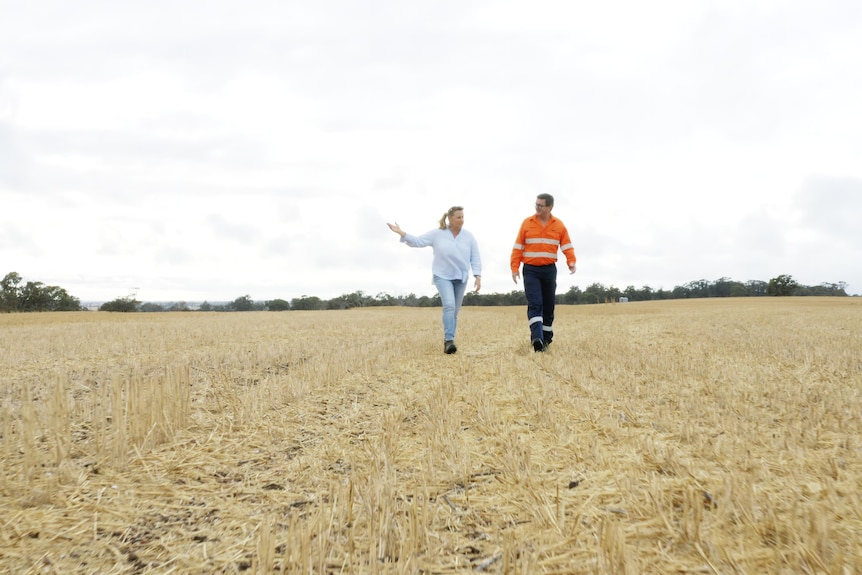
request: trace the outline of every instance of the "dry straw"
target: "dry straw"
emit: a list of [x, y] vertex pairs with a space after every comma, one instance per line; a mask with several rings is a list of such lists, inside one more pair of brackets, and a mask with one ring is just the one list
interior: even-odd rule
[[547, 354], [531, 353], [522, 308], [464, 308], [459, 327], [458, 354], [441, 354], [439, 309], [384, 308], [326, 312], [110, 314], [106, 313], [0, 315], [0, 457], [0, 573], [861, 573], [862, 463], [862, 305], [854, 298], [755, 298], [566, 306], [558, 310], [557, 339]]

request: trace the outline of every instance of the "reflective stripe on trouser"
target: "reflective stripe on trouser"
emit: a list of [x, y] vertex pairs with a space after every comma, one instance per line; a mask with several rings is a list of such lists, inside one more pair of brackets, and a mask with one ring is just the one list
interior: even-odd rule
[[524, 263], [523, 270], [523, 277], [525, 293], [528, 304], [527, 308], [531, 337], [531, 341], [537, 339], [548, 341], [553, 337], [553, 328], [557, 270], [556, 265], [535, 266]]

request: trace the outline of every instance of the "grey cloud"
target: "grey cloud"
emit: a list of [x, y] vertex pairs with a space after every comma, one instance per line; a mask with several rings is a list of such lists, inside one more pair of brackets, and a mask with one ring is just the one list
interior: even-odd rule
[[[165, 264], [181, 266], [195, 263], [197, 258], [193, 252], [180, 245], [175, 245], [171, 246], [163, 246], [155, 250], [154, 260], [160, 264], [165, 263]], [[166, 288], [169, 286], [162, 286], [161, 287]]]
[[377, 240], [397, 238], [386, 225], [386, 220], [383, 218], [378, 209], [366, 205], [358, 208], [355, 214], [355, 223], [354, 236], [364, 240], [379, 239]]
[[292, 258], [300, 256], [301, 246], [305, 244], [301, 234], [296, 234], [282, 233], [277, 237], [267, 242], [264, 246], [263, 251], [267, 256], [279, 258], [289, 261]]
[[[329, 6], [312, 3], [251, 2], [240, 9], [232, 2], [180, 3], [155, 0], [139, 6], [81, 2], [71, 11], [66, 3], [56, 2], [38, 11], [22, 6], [5, 15], [6, 26], [0, 25], [0, 47], [15, 46], [17, 58], [11, 63], [16, 74], [30, 76], [71, 77], [82, 79], [121, 75], [131, 67], [140, 69], [156, 59], [174, 66], [194, 82], [207, 85], [229, 78], [239, 71], [273, 67], [284, 70], [287, 77], [295, 78], [297, 69], [308, 65], [301, 86], [313, 86], [318, 79], [329, 87], [331, 78], [337, 83], [350, 78], [350, 67], [335, 79], [329, 72], [333, 66], [357, 63], [371, 54], [378, 61], [395, 58], [418, 58], [425, 52], [434, 53], [446, 45], [430, 46], [415, 35], [435, 24], [442, 26], [464, 12], [464, 3], [448, 6], [430, 3], [408, 7], [398, 2], [377, 2], [373, 5], [346, 3], [333, 10]], [[359, 82], [346, 82], [357, 88]]]
[[760, 261], [764, 258], [779, 258], [784, 256], [788, 248], [784, 231], [787, 227], [787, 223], [763, 211], [760, 211], [743, 216], [736, 226], [732, 239], [736, 248], [733, 252], [745, 255], [746, 260]]
[[[265, 18], [249, 11], [228, 30], [215, 25], [227, 9], [227, 4], [210, 3], [205, 12], [183, 20], [183, 5], [156, 2], [145, 9], [105, 9], [87, 19], [89, 34], [68, 33], [55, 40], [65, 47], [51, 58], [39, 52], [40, 43], [14, 42], [22, 61], [30, 63], [15, 72], [24, 76], [40, 65], [57, 66], [48, 74], [55, 78], [72, 69], [76, 80], [87, 79], [86, 62], [95, 62], [100, 75], [118, 75], [152, 61], [175, 68], [200, 90], [208, 90], [244, 71], [276, 71], [295, 94], [306, 96], [319, 104], [315, 120], [323, 130], [352, 131], [372, 128], [402, 131], [427, 129], [428, 113], [434, 111], [441, 94], [460, 89], [474, 91], [478, 99], [496, 99], [519, 108], [533, 128], [517, 135], [525, 148], [544, 142], [546, 134], [562, 128], [592, 142], [575, 150], [586, 153], [619, 141], [620, 135], [649, 142], [657, 129], [667, 133], [684, 131], [685, 118], [675, 119], [677, 85], [668, 85], [666, 77], [643, 73], [637, 78], [622, 78], [587, 63], [588, 55], [575, 36], [558, 33], [525, 32], [504, 34], [483, 28], [471, 20], [471, 4], [424, 3], [405, 7], [393, 2], [357, 6], [343, 5], [337, 12], [315, 5], [266, 6]], [[576, 143], [568, 140], [555, 147], [562, 155]], [[66, 15], [72, 21], [87, 14], [87, 9]], [[113, 32], [131, 25], [132, 31], [123, 35]], [[188, 34], [188, 22], [194, 22], [194, 35]], [[55, 59], [70, 58], [69, 62], [57, 64]], [[194, 150], [177, 150], [193, 157]], [[508, 114], [498, 120], [506, 127]], [[180, 144], [165, 142], [168, 148]]]
[[21, 144], [19, 136], [9, 123], [0, 121], [0, 188], [6, 188], [12, 191], [20, 191], [25, 188], [31, 161], [30, 154], [25, 152]]
[[101, 218], [98, 231], [98, 243], [93, 246], [93, 253], [102, 256], [142, 257], [156, 249], [164, 234], [164, 226], [156, 219], [138, 219], [134, 215], [122, 214], [114, 214], [109, 216]]
[[[48, 197], [62, 195], [75, 190], [86, 191], [91, 201], [102, 205], [138, 203], [151, 203], [196, 195], [209, 196], [220, 193], [244, 194], [257, 192], [257, 188], [223, 185], [204, 181], [216, 170], [243, 172], [263, 167], [265, 154], [259, 145], [242, 138], [213, 138], [191, 139], [162, 137], [142, 132], [37, 131], [21, 133], [9, 154], [4, 154], [4, 136], [0, 128], [0, 184], [3, 180], [8, 158], [11, 184], [20, 183], [27, 165], [32, 163], [31, 156], [70, 159], [66, 164], [59, 165], [53, 160], [41, 162], [39, 170], [28, 170], [26, 187], [33, 193]], [[82, 157], [84, 162], [70, 161]], [[74, 167], [79, 163], [88, 167]]]
[[750, 261], [741, 261], [733, 254], [737, 253], [736, 244], [739, 240], [730, 228], [699, 221], [693, 218], [668, 222], [657, 222], [648, 229], [637, 230], [625, 235], [609, 235], [588, 226], [578, 231], [578, 245], [579, 271], [576, 280], [593, 283], [583, 277], [595, 277], [597, 281], [623, 288], [629, 285], [669, 289], [697, 279], [712, 280], [724, 276], [741, 281], [760, 278], [748, 278], [750, 268], [763, 269], [762, 258], [758, 257], [752, 266]]
[[687, 47], [677, 56], [678, 77], [686, 77], [687, 83], [678, 86], [684, 98], [679, 102], [696, 112], [692, 120], [737, 139], [770, 139], [796, 132], [803, 127], [810, 128], [813, 114], [822, 122], [822, 112], [847, 97], [848, 77], [858, 87], [862, 78], [860, 70], [837, 69], [833, 63], [842, 43], [859, 35], [854, 24], [862, 13], [858, 3], [834, 2], [818, 5], [818, 9], [750, 10], [736, 11], [732, 5], [716, 4], [703, 14], [699, 27], [693, 30]]
[[854, 178], [841, 178], [825, 176], [815, 176], [807, 179], [795, 199], [795, 205], [799, 211], [799, 225], [811, 230], [837, 244], [853, 245], [857, 250], [862, 244], [862, 226], [859, 221], [862, 216], [862, 179]]
[[[129, 163], [125, 164], [86, 169], [46, 164], [29, 176], [28, 188], [32, 194], [47, 198], [62, 198], [72, 192], [86, 192], [87, 201], [91, 205], [126, 211], [136, 206], [161, 206], [167, 210], [174, 209], [178, 199], [194, 198], [199, 201], [199, 211], [206, 212], [210, 203], [223, 196], [260, 200], [269, 204], [286, 218], [290, 219], [292, 210], [284, 201], [299, 201], [315, 198], [315, 191], [309, 188], [281, 186], [242, 185], [211, 181], [210, 175], [221, 167], [201, 165], [189, 172], [175, 172], [171, 167], [155, 163], [135, 164], [130, 156]], [[189, 164], [178, 164], [174, 167], [189, 167]], [[305, 166], [296, 165], [298, 169], [306, 170]]]
[[[42, 251], [32, 237], [32, 233], [29, 233], [20, 226], [12, 222], [4, 222], [0, 221], [0, 252], [10, 252], [13, 250], [25, 253], [32, 257], [37, 257], [41, 255]], [[6, 273], [1, 270], [0, 273]]]
[[217, 238], [221, 240], [232, 240], [242, 244], [250, 244], [256, 241], [260, 235], [259, 230], [253, 226], [246, 224], [237, 224], [232, 222], [220, 214], [210, 214], [206, 219], [206, 223]]
[[407, 176], [402, 173], [397, 171], [387, 176], [382, 176], [372, 182], [371, 187], [373, 191], [380, 191], [398, 189], [406, 186], [409, 180]]
[[265, 154], [260, 144], [237, 135], [216, 137], [192, 134], [186, 136], [179, 132], [169, 136], [148, 133], [145, 129], [130, 131], [34, 131], [28, 134], [28, 140], [34, 151], [45, 154], [60, 155], [66, 154], [87, 156], [101, 160], [105, 165], [119, 168], [147, 163], [165, 168], [175, 165], [196, 165], [201, 169], [207, 169], [207, 166], [223, 168], [246, 169], [262, 166]]
[[313, 235], [324, 229], [316, 227], [283, 234], [267, 243], [265, 253], [271, 257], [275, 257], [303, 275], [310, 276], [315, 274], [337, 272], [342, 278], [359, 278], [397, 273], [403, 268], [408, 269], [418, 261], [427, 260], [430, 269], [431, 249], [422, 250], [426, 258], [399, 244], [398, 237], [387, 228], [383, 219], [373, 207], [363, 206], [356, 209], [355, 216], [348, 222], [336, 229], [326, 229], [324, 235]]

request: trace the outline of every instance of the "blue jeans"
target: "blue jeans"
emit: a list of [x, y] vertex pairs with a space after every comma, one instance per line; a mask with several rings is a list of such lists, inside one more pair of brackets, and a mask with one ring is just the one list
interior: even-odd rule
[[466, 282], [459, 280], [449, 280], [441, 278], [435, 275], [432, 280], [440, 295], [443, 308], [442, 319], [445, 341], [454, 340], [457, 326], [457, 318], [459, 313], [466, 288]]

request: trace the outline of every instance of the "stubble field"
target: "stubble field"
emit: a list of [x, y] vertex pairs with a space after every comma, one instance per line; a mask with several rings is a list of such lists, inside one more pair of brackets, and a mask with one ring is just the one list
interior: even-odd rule
[[555, 344], [543, 355], [529, 349], [525, 308], [463, 308], [455, 356], [442, 355], [440, 309], [379, 308], [324, 312], [182, 313], [125, 314], [85, 313], [0, 315], [0, 573], [616, 573], [862, 573], [862, 298], [745, 298], [558, 307]]

